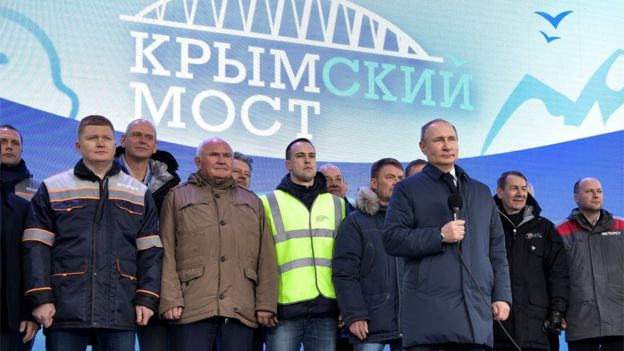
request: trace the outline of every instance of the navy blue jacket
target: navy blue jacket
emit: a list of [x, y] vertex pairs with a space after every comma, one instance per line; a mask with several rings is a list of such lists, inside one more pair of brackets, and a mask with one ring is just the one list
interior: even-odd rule
[[156, 207], [146, 187], [135, 179], [120, 171], [119, 165], [115, 163], [104, 179], [100, 179], [87, 168], [81, 159], [75, 167], [45, 180], [31, 201], [31, 209], [23, 236], [25, 293], [31, 308], [47, 303], [55, 303], [56, 313], [51, 328], [93, 328], [132, 329], [136, 327], [135, 305], [144, 306], [156, 311], [160, 288], [162, 246], [158, 233], [158, 219]]
[[367, 320], [369, 335], [362, 341], [350, 333], [351, 343], [383, 343], [400, 338], [399, 313], [399, 277], [403, 260], [388, 255], [383, 246], [383, 230], [386, 208], [380, 205], [378, 197], [369, 187], [359, 189], [356, 203], [357, 209], [345, 218], [339, 228], [336, 240], [332, 264], [334, 285], [341, 314], [347, 327], [357, 320]]
[[24, 228], [29, 207], [29, 202], [11, 192], [12, 185], [2, 182], [0, 186], [0, 250], [2, 257], [0, 261], [1, 278], [0, 287], [0, 315], [0, 333], [18, 332], [20, 321], [27, 320], [35, 320], [26, 307], [23, 292], [21, 258], [21, 239]]
[[[384, 245], [389, 254], [408, 258], [401, 288], [401, 322], [403, 333], [403, 346], [408, 347], [420, 344], [459, 343], [470, 343], [493, 346], [492, 316], [489, 305], [494, 301], [506, 301], [511, 305], [511, 287], [505, 245], [505, 239], [497, 209], [487, 186], [471, 178], [459, 167], [455, 166], [460, 192], [464, 203], [459, 217], [466, 221], [466, 234], [461, 247], [463, 258], [478, 284], [478, 288], [459, 260], [457, 245], [442, 244], [440, 228], [453, 219], [447, 203], [451, 190], [441, 179], [442, 171], [428, 163], [423, 171], [398, 183], [394, 189], [386, 216], [384, 235]], [[486, 301], [480, 296], [479, 288], [482, 292]]]

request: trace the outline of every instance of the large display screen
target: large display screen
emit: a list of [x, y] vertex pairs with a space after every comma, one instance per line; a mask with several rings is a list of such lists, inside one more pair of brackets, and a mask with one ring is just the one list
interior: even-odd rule
[[251, 187], [257, 194], [273, 190], [286, 172], [283, 163], [284, 148], [293, 138], [308, 137], [315, 145], [320, 165], [328, 161], [341, 167], [353, 197], [357, 188], [368, 183], [370, 163], [382, 157], [394, 157], [405, 163], [423, 156], [419, 149], [420, 127], [433, 118], [444, 118], [458, 127], [461, 167], [495, 191], [495, 180], [504, 170], [520, 170], [527, 175], [545, 216], [556, 222], [566, 217], [574, 206], [571, 186], [581, 177], [598, 177], [605, 191], [605, 207], [617, 215], [624, 214], [624, 1], [559, 1], [281, 0], [17, 1], [0, 2], [0, 122], [17, 126], [24, 138], [24, 159], [36, 178], [42, 179], [72, 166], [79, 157], [74, 148], [77, 122], [86, 115], [100, 114], [110, 118], [120, 133], [132, 119], [145, 118], [156, 124], [160, 148], [172, 152], [178, 160], [183, 179], [194, 170], [195, 147], [204, 139], [217, 136], [255, 159]]

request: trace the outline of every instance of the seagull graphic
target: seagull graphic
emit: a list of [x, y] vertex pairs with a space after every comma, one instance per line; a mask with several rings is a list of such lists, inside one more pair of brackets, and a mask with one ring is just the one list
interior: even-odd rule
[[547, 43], [551, 43], [550, 42], [561, 38], [557, 36], [548, 36], [545, 32], [541, 31], [539, 31], [543, 36], [547, 42]]
[[560, 23], [565, 17], [573, 12], [573, 11], [569, 10], [565, 11], [558, 14], [554, 17], [549, 14], [545, 12], [537, 11], [533, 13], [537, 14], [545, 19], [556, 29]]
[[468, 61], [463, 59], [458, 58], [452, 55], [447, 56], [449, 57], [455, 66], [455, 67], [459, 67], [467, 63], [468, 63]]

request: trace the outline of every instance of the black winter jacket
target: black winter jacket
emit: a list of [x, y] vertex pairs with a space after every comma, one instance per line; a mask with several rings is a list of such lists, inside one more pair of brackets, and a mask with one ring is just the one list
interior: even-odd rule
[[383, 230], [386, 208], [380, 205], [378, 196], [368, 187], [359, 188], [356, 202], [357, 210], [349, 214], [340, 225], [335, 245], [332, 265], [333, 279], [340, 311], [347, 327], [357, 320], [367, 320], [369, 332], [366, 339], [360, 340], [352, 334], [349, 335], [351, 343], [386, 343], [400, 338], [399, 311], [399, 278], [404, 260], [388, 255], [383, 246]]
[[[494, 195], [505, 234], [508, 261], [510, 269], [513, 303], [509, 318], [503, 324], [521, 348], [549, 349], [548, 335], [543, 332], [543, 323], [547, 318], [549, 311], [566, 312], [569, 286], [569, 277], [567, 261], [561, 240], [556, 231], [554, 224], [547, 219], [540, 216], [541, 210], [537, 201], [528, 193], [527, 204], [523, 210], [522, 221], [516, 226], [507, 214], [500, 199]], [[494, 339], [495, 347], [513, 347], [498, 324], [494, 322]]]
[[56, 313], [51, 328], [102, 328], [131, 330], [136, 327], [135, 305], [141, 305], [156, 311], [159, 297], [161, 269], [162, 247], [158, 233], [158, 216], [151, 196], [144, 185], [122, 172], [116, 162], [103, 179], [95, 176], [80, 159], [74, 168], [46, 179], [32, 199], [31, 208], [22, 240], [24, 251], [24, 274], [26, 294], [31, 309], [45, 303], [55, 303]]

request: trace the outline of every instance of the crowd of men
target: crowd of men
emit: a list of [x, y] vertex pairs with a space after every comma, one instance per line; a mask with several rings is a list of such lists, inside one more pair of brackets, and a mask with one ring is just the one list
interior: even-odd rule
[[0, 351], [31, 350], [36, 331], [43, 326], [46, 349], [54, 351], [93, 350], [134, 351], [136, 335], [141, 350], [219, 350], [320, 351], [343, 350], [368, 351], [385, 349], [419, 351], [558, 350], [558, 336], [564, 329], [570, 351], [620, 351], [624, 349], [624, 222], [603, 208], [603, 190], [598, 179], [587, 177], [572, 186], [576, 208], [558, 227], [543, 216], [524, 173], [510, 169], [499, 176], [495, 194], [458, 165], [459, 141], [457, 129], [446, 120], [435, 119], [422, 126], [419, 147], [428, 160], [414, 160], [405, 167], [395, 158], [383, 158], [371, 164], [369, 184], [358, 189], [354, 205], [346, 197], [348, 185], [339, 167], [330, 163], [318, 167], [315, 146], [306, 138], [293, 139], [285, 148], [285, 174], [274, 191], [258, 196], [250, 189], [253, 158], [235, 151], [225, 139], [210, 138], [200, 142], [194, 160], [197, 170], [183, 183], [177, 174], [178, 164], [172, 154], [159, 149], [155, 127], [148, 120], [133, 120], [127, 127], [116, 148], [113, 124], [103, 116], [91, 115], [80, 120], [75, 147], [82, 157], [71, 169], [36, 182], [22, 158], [24, 139], [11, 125], [0, 125], [1, 180], [0, 205]]

